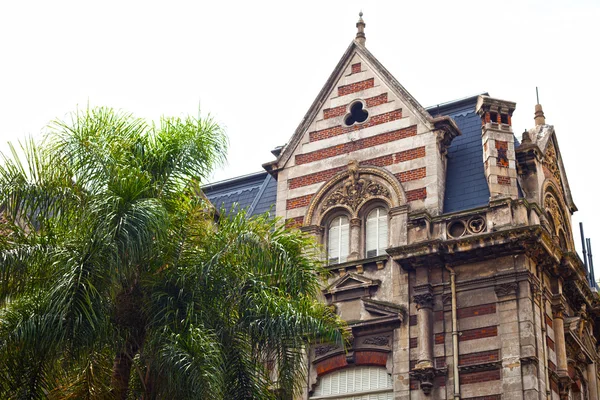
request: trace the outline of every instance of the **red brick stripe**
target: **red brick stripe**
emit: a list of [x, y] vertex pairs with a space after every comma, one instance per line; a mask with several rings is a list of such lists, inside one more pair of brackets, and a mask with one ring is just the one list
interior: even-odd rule
[[546, 313], [545, 315], [545, 319], [547, 326], [550, 326], [548, 327], [553, 328], [553, 321], [551, 317], [549, 317]]
[[434, 340], [435, 344], [444, 344], [445, 337], [444, 333], [439, 333], [434, 336]]
[[[337, 107], [325, 109], [323, 111], [323, 118], [328, 119], [344, 115], [347, 111], [348, 104], [342, 105]], [[372, 97], [365, 100], [367, 107], [371, 107], [386, 103], [388, 98], [386, 92], [377, 96]]]
[[457, 316], [460, 320], [460, 318], [464, 318], [483, 315], [492, 314], [496, 313], [496, 304], [485, 304], [481, 305], [461, 308], [457, 310]]
[[460, 384], [467, 384], [478, 383], [496, 380], [501, 380], [501, 373], [499, 369], [497, 370], [486, 371], [465, 373], [460, 373]]
[[548, 367], [551, 371], [555, 371], [555, 373], [557, 369], [555, 364], [552, 361], [548, 360]]
[[489, 326], [491, 327], [480, 328], [462, 331], [459, 337], [459, 341], [467, 341], [477, 339], [497, 336], [497, 326]]
[[287, 199], [286, 206], [286, 210], [302, 207], [308, 206], [313, 195], [309, 193], [309, 195], [302, 196], [290, 199]]
[[[345, 127], [338, 125], [330, 128], [326, 128], [318, 131], [309, 132], [309, 138], [310, 142], [321, 140], [341, 135], [347, 133], [397, 120], [402, 118], [402, 109], [398, 109], [389, 112], [373, 116], [363, 124], [355, 124], [351, 126]], [[333, 114], [340, 113], [337, 109]]]
[[421, 167], [423, 168], [419, 168], [395, 174], [396, 178], [401, 182], [405, 182], [424, 178], [426, 175], [426, 167]]
[[410, 315], [409, 318], [409, 326], [416, 326], [417, 324], [417, 315]]
[[418, 347], [418, 343], [417, 338], [410, 338], [409, 341], [409, 348], [416, 348]]
[[463, 355], [459, 355], [459, 365], [466, 365], [481, 364], [489, 362], [498, 361], [499, 359], [499, 350], [493, 350], [489, 351], [473, 353]]
[[371, 88], [374, 87], [374, 77], [366, 80], [357, 82], [351, 84], [338, 87], [338, 96], [342, 96]]
[[302, 226], [304, 220], [304, 216], [299, 216], [301, 217], [298, 217], [286, 219], [285, 224], [287, 228], [291, 228], [295, 227]]
[[547, 335], [546, 339], [547, 345], [552, 351], [555, 351], [555, 344], [553, 340], [549, 337]]
[[426, 199], [425, 198], [427, 197], [427, 193], [426, 188], [420, 188], [414, 190], [408, 191], [406, 192], [407, 202]]
[[[336, 174], [347, 169], [347, 166], [342, 166], [322, 171], [289, 179], [288, 184], [289, 189], [293, 189], [329, 180]], [[426, 175], [426, 167], [425, 167], [403, 172], [395, 175], [397, 179], [403, 182], [424, 178]], [[383, 157], [378, 157], [378, 158], [361, 162], [360, 165], [366, 165], [383, 166], [381, 165], [377, 165]], [[388, 157], [392, 163], [399, 163], [403, 155], [399, 153], [398, 153], [384, 157]], [[401, 156], [394, 157], [399, 154]]]
[[351, 74], [360, 73], [361, 71], [361, 63], [356, 63], [351, 65]]
[[463, 400], [501, 400], [501, 395], [499, 394], [495, 395], [491, 395], [474, 397], [467, 398], [463, 398]]
[[511, 185], [511, 178], [507, 176], [502, 176], [498, 175], [497, 178], [498, 184], [503, 185]]
[[[416, 135], [416, 125], [409, 127], [380, 134], [350, 142], [345, 143], [333, 146], [307, 153], [296, 155], [295, 160], [296, 165], [304, 164], [332, 157], [391, 142], [407, 137]], [[397, 153], [397, 155], [402, 155], [404, 161], [425, 156], [425, 147], [414, 149], [405, 152]]]

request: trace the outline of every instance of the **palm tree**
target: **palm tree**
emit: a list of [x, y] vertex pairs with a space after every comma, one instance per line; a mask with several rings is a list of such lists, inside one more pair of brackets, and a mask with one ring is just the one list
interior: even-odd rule
[[129, 115], [102, 108], [75, 113], [69, 122], [53, 122], [43, 143], [28, 142], [0, 165], [0, 202], [3, 218], [0, 239], [0, 398], [28, 399], [41, 398], [144, 398], [213, 398], [217, 399], [288, 398], [302, 390], [306, 343], [314, 339], [340, 341], [341, 324], [332, 311], [317, 301], [320, 271], [313, 243], [298, 231], [287, 230], [267, 215], [248, 219], [244, 212], [216, 218], [200, 192], [200, 184], [224, 158], [227, 140], [218, 125], [210, 118], [164, 118], [155, 126]]

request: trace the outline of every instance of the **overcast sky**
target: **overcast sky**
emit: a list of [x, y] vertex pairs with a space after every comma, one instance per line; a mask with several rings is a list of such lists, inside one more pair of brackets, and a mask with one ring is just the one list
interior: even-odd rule
[[548, 123], [555, 126], [573, 197], [580, 211], [574, 214], [575, 242], [579, 248], [578, 221], [584, 221], [587, 236], [593, 239], [597, 268], [600, 272], [600, 219], [596, 200], [598, 182], [600, 93], [600, 0], [580, 1], [305, 1], [115, 1], [7, 1], [0, 2], [0, 150], [6, 141], [16, 141], [30, 134], [37, 135], [48, 121], [63, 117], [77, 107], [105, 105], [126, 110], [144, 118], [155, 119], [162, 115], [196, 114], [199, 106], [203, 113], [210, 113], [227, 129], [230, 145], [227, 167], [215, 173], [214, 181], [261, 170], [261, 164], [272, 159], [270, 149], [286, 143], [354, 36], [358, 11], [363, 9], [368, 48], [424, 107], [488, 91], [492, 96], [517, 102], [513, 123], [516, 134], [532, 126], [537, 85]]

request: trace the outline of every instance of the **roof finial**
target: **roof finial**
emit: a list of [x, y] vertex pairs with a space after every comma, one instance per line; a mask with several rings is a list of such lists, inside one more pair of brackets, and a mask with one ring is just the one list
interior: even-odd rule
[[545, 117], [541, 104], [539, 104], [539, 98], [538, 87], [536, 87], [536, 93], [537, 103], [535, 106], [535, 110], [534, 119], [536, 126], [541, 125], [545, 125]]
[[364, 31], [364, 29], [366, 25], [363, 19], [362, 18], [363, 14], [362, 9], [359, 13], [359, 19], [357, 23], [356, 22], [356, 26], [358, 29], [355, 40], [360, 44], [364, 46], [365, 44], [366, 39]]

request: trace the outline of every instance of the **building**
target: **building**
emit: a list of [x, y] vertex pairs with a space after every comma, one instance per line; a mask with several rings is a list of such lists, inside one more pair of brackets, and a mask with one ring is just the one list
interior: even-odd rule
[[571, 215], [575, 210], [553, 125], [547, 125], [541, 105], [535, 107], [534, 126], [516, 137], [510, 120], [516, 104], [483, 94], [424, 109], [366, 48], [362, 16], [357, 24], [358, 32], [288, 143], [272, 152], [277, 159], [262, 166], [267, 171], [207, 186], [204, 192], [215, 205], [229, 207], [235, 203], [255, 214], [274, 207], [276, 215], [314, 236], [323, 246], [330, 276], [322, 296], [348, 323], [353, 334], [350, 349], [326, 343], [315, 344], [308, 355], [310, 367], [304, 398], [309, 399], [598, 399], [600, 316], [600, 298], [586, 266], [575, 252]]

